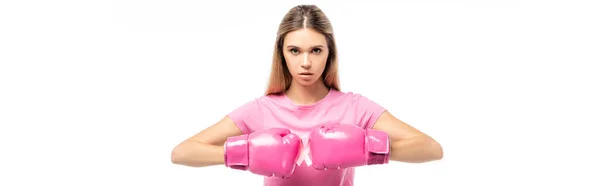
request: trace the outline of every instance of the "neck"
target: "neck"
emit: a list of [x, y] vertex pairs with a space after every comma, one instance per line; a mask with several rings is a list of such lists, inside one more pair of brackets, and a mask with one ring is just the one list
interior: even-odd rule
[[285, 93], [287, 97], [295, 103], [301, 105], [305, 105], [314, 103], [322, 99], [329, 93], [329, 89], [325, 85], [322, 80], [320, 80], [311, 85], [307, 86], [300, 85], [293, 81], [289, 89]]

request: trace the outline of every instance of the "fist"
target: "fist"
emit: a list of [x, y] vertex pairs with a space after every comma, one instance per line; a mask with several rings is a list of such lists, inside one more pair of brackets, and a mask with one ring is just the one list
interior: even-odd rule
[[296, 135], [291, 133], [290, 129], [274, 128], [259, 131], [246, 135], [242, 135], [228, 138], [225, 144], [225, 165], [230, 168], [242, 170], [247, 170], [255, 174], [261, 175], [269, 177], [271, 176], [283, 178], [289, 178], [295, 170], [296, 162], [299, 157], [299, 153], [302, 146], [301, 139]]
[[390, 144], [388, 134], [382, 131], [361, 128], [354, 125], [335, 124], [325, 125], [313, 129], [309, 134], [309, 156], [312, 162], [312, 167], [318, 170], [335, 169], [354, 167], [366, 165], [381, 164], [389, 163]]

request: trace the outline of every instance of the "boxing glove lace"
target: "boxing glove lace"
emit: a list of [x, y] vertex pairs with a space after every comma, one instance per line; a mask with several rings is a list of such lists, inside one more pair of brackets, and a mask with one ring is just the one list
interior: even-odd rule
[[299, 153], [302, 146], [301, 139], [296, 135], [291, 133], [290, 129], [274, 128], [269, 128], [249, 134], [229, 137], [224, 144], [225, 152], [225, 166], [234, 169], [249, 171], [255, 174], [266, 176], [268, 177], [273, 176], [283, 178], [289, 178], [295, 170], [296, 162], [299, 157]]

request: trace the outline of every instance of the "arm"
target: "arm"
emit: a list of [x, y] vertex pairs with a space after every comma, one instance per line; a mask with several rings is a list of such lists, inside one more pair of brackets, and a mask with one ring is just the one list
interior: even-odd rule
[[443, 157], [443, 149], [439, 143], [429, 136], [396, 118], [386, 110], [377, 120], [372, 129], [384, 131], [389, 135], [391, 144], [391, 151], [390, 160], [411, 163], [420, 163], [439, 160]]
[[172, 150], [171, 159], [172, 163], [192, 167], [203, 167], [224, 164], [224, 148], [223, 146], [228, 137], [241, 135], [243, 134], [235, 124], [233, 120], [226, 116], [223, 119], [193, 136], [185, 140], [179, 144]]

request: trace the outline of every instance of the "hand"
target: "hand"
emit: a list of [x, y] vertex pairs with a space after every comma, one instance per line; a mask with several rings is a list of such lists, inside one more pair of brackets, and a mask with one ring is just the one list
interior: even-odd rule
[[366, 165], [381, 164], [385, 164], [389, 163], [390, 145], [388, 134], [382, 131], [361, 128], [354, 125], [336, 124], [330, 125], [325, 125], [312, 129], [309, 135], [309, 156], [312, 163], [312, 167], [318, 170], [336, 169], [353, 167]]
[[296, 164], [302, 144], [301, 139], [296, 135], [291, 133], [290, 129], [274, 128], [266, 129], [249, 134], [231, 137], [228, 138], [225, 144], [225, 166], [235, 169], [242, 170], [248, 170], [252, 173], [269, 177], [272, 176], [283, 178], [289, 178], [295, 170]]

